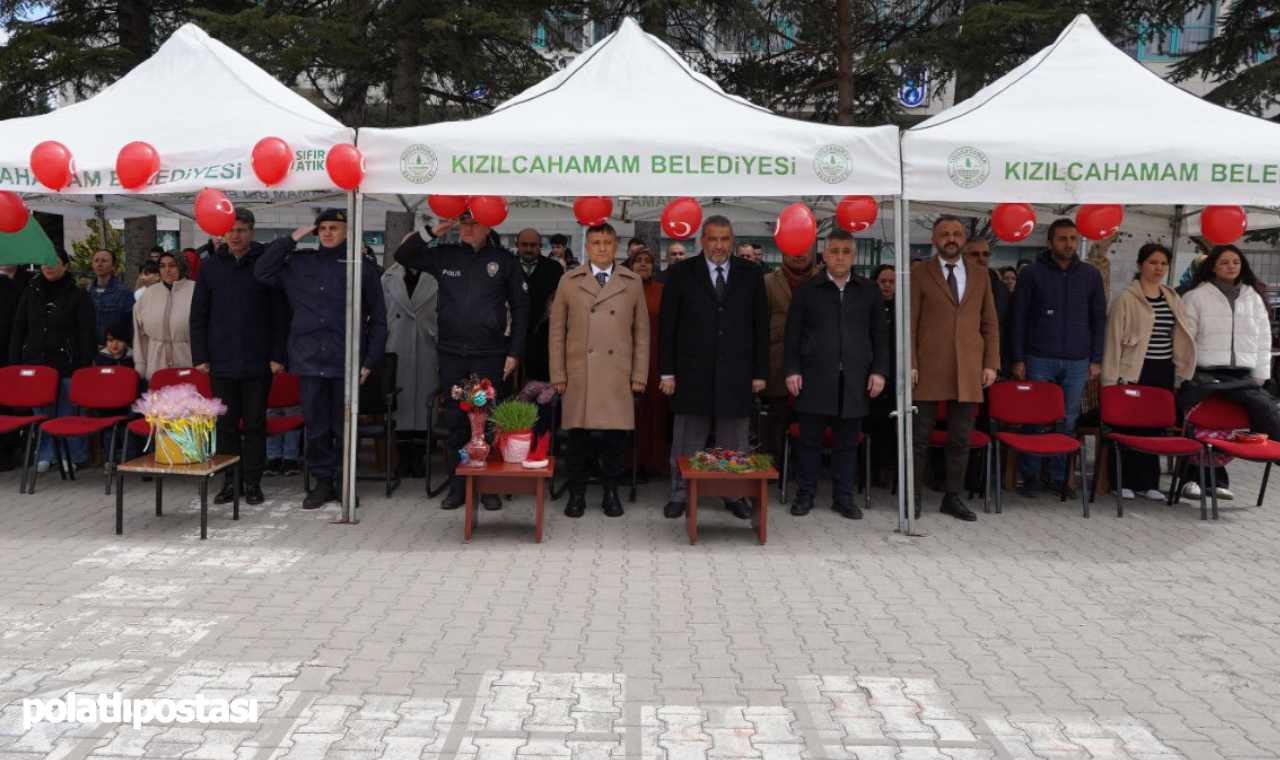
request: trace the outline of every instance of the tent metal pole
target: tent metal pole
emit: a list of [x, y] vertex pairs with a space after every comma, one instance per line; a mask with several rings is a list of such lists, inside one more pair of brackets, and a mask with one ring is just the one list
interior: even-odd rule
[[99, 194], [94, 196], [95, 208], [95, 215], [99, 225], [99, 237], [101, 248], [108, 248], [106, 209], [103, 195]]
[[356, 484], [357, 436], [360, 377], [360, 342], [362, 322], [361, 291], [363, 228], [363, 196], [358, 190], [348, 193], [348, 214], [349, 226], [347, 258], [345, 340], [344, 404], [342, 490], [342, 509], [340, 523], [358, 524]]
[[1180, 238], [1183, 230], [1185, 206], [1181, 205], [1175, 205], [1173, 218], [1171, 222], [1170, 261], [1166, 276], [1168, 286], [1173, 288], [1175, 281], [1175, 273], [1177, 266], [1177, 257]]
[[915, 410], [912, 400], [912, 389], [910, 379], [912, 362], [910, 317], [911, 271], [909, 201], [900, 195], [894, 200], [895, 220], [894, 228], [896, 273], [895, 304], [897, 359], [896, 381], [898, 398], [897, 418], [899, 447], [899, 531], [905, 523], [905, 534], [910, 536], [921, 535], [917, 532], [914, 505], [913, 423]]

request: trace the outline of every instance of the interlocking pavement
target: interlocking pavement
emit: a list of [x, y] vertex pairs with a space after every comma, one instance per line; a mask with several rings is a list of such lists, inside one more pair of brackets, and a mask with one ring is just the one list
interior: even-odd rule
[[[303, 512], [299, 479], [267, 478], [267, 502], [230, 521], [229, 508], [211, 506], [209, 540], [200, 541], [196, 490], [190, 481], [169, 484], [165, 516], [155, 517], [151, 489], [129, 482], [124, 536], [114, 535], [114, 502], [91, 472], [70, 484], [42, 475], [37, 496], [17, 496], [17, 474], [0, 475], [0, 759], [183, 758], [190, 760], [305, 758], [821, 758], [871, 760], [1151, 760], [1280, 757], [1280, 482], [1263, 508], [1254, 507], [1262, 468], [1231, 464], [1237, 501], [1224, 504], [1219, 522], [1201, 522], [1197, 510], [1138, 500], [1117, 520], [1111, 497], [1100, 497], [1087, 521], [1076, 503], [1006, 497], [1005, 512], [964, 524], [927, 509], [921, 539], [898, 536], [892, 496], [879, 490], [865, 521], [847, 521], [825, 508], [799, 519], [774, 504], [767, 546], [709, 499], [700, 511], [700, 545], [688, 546], [683, 522], [662, 519], [663, 488], [655, 481], [618, 520], [602, 516], [592, 489], [586, 518], [569, 521], [551, 501], [544, 544], [532, 543], [532, 500], [520, 496], [498, 513], [483, 513], [473, 544], [462, 544], [462, 515], [424, 500], [421, 480], [407, 480], [390, 500], [377, 484], [364, 485], [359, 526], [330, 525], [338, 507]], [[261, 716], [252, 724], [23, 724], [23, 700], [118, 692], [135, 699], [255, 699]]]

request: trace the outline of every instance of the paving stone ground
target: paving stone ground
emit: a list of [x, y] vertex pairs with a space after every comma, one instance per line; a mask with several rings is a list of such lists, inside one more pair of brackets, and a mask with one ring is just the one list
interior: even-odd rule
[[[135, 757], [246, 760], [285, 758], [856, 758], [860, 760], [1151, 760], [1280, 757], [1280, 482], [1264, 508], [1254, 507], [1262, 468], [1233, 463], [1237, 500], [1206, 524], [1192, 508], [1137, 502], [1118, 520], [1108, 497], [1084, 520], [1077, 505], [1007, 496], [1005, 512], [965, 524], [926, 510], [924, 538], [899, 537], [890, 494], [879, 490], [865, 521], [850, 522], [821, 507], [804, 520], [774, 508], [768, 546], [759, 546], [745, 525], [704, 501], [700, 546], [688, 546], [682, 522], [662, 519], [663, 488], [650, 484], [621, 519], [607, 519], [595, 505], [581, 521], [562, 517], [563, 501], [550, 504], [545, 543], [532, 544], [532, 501], [521, 497], [496, 514], [485, 513], [473, 544], [463, 545], [461, 515], [425, 501], [417, 479], [386, 500], [377, 484], [364, 484], [360, 525], [331, 526], [338, 507], [302, 512], [300, 479], [267, 479], [268, 502], [232, 522], [227, 508], [212, 507], [210, 539], [200, 542], [195, 485], [172, 482], [165, 517], [154, 516], [151, 488], [130, 480], [124, 536], [114, 535], [114, 505], [98, 476], [67, 484], [43, 475], [36, 496], [17, 496], [17, 474], [0, 475], [0, 759]], [[118, 692], [135, 699], [252, 698], [259, 704], [260, 719], [250, 724], [23, 724], [23, 700]]]

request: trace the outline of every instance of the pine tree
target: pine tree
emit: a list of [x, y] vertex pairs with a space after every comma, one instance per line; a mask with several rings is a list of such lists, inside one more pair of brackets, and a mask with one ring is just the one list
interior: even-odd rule
[[1280, 23], [1280, 0], [1235, 0], [1224, 8], [1217, 34], [1203, 47], [1178, 61], [1174, 68], [1175, 82], [1201, 76], [1217, 84], [1205, 97], [1210, 101], [1252, 114], [1263, 115], [1280, 106]]

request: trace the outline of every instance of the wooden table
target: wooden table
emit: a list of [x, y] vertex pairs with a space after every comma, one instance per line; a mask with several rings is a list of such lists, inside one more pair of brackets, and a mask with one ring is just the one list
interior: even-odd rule
[[751, 523], [761, 544], [767, 543], [768, 482], [778, 480], [778, 471], [772, 467], [767, 470], [749, 473], [729, 473], [700, 471], [692, 469], [688, 458], [679, 458], [680, 475], [688, 484], [686, 520], [690, 544], [697, 544], [697, 503], [700, 496], [750, 499], [754, 505]]
[[484, 467], [458, 466], [456, 473], [464, 477], [466, 485], [464, 520], [464, 542], [469, 543], [478, 521], [478, 511], [476, 507], [477, 493], [482, 492], [496, 494], [535, 495], [535, 541], [540, 544], [543, 538], [546, 481], [550, 480], [554, 473], [554, 457], [548, 457], [547, 467], [532, 469], [524, 468], [521, 463], [508, 463], [498, 459], [489, 459]]
[[204, 463], [171, 465], [156, 463], [153, 452], [116, 466], [116, 535], [123, 533], [124, 475], [129, 473], [153, 477], [155, 481], [156, 503], [156, 516], [163, 516], [163, 478], [168, 477], [199, 477], [199, 490], [201, 501], [201, 539], [207, 539], [208, 509], [208, 483], [215, 474], [231, 468], [235, 469], [235, 496], [233, 502], [233, 520], [238, 520], [241, 474], [240, 457], [231, 455], [215, 455]]

